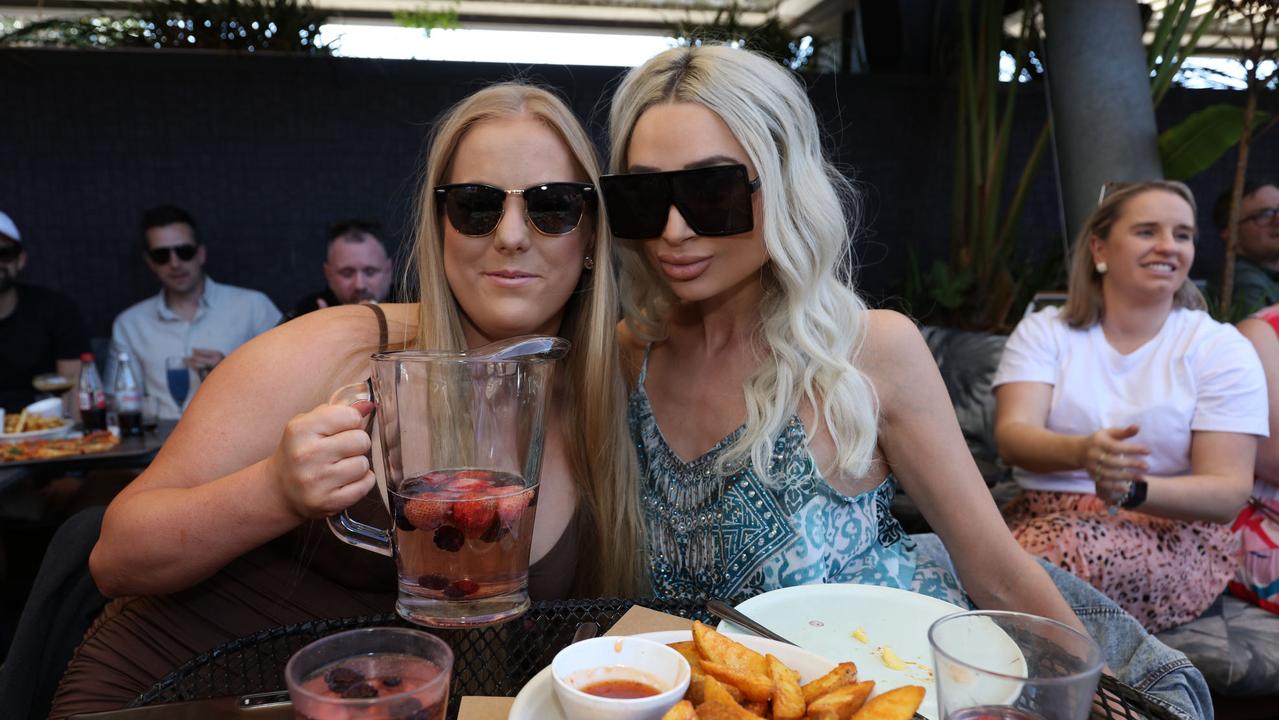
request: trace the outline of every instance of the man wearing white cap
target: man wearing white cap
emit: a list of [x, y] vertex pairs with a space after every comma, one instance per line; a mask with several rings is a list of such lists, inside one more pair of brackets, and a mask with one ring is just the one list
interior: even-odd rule
[[82, 317], [72, 300], [65, 295], [45, 288], [17, 282], [17, 277], [27, 263], [27, 247], [14, 220], [0, 210], [0, 407], [15, 413], [34, 399], [33, 377], [54, 371], [74, 382], [79, 376], [80, 354], [90, 349]]

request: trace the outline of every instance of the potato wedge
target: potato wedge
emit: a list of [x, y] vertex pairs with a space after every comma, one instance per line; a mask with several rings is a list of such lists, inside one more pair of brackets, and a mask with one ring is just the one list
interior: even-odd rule
[[682, 654], [689, 663], [691, 667], [696, 668], [700, 665], [701, 657], [698, 652], [695, 642], [691, 641], [682, 641], [684, 642], [671, 643], [667, 646]]
[[704, 701], [704, 679], [705, 675], [700, 666], [701, 659], [693, 640], [669, 644], [668, 646], [680, 653], [688, 661], [690, 668], [690, 685], [684, 697], [696, 705]]
[[759, 718], [768, 717], [769, 704], [766, 702], [753, 702], [749, 701], [741, 704], [741, 707], [749, 713]]
[[705, 701], [705, 674], [696, 674], [691, 677], [689, 686], [684, 695], [684, 699], [691, 701], [695, 706]]
[[[738, 690], [738, 697], [734, 697], [730, 692], [730, 686], [727, 686], [720, 682], [714, 677], [708, 674], [704, 676], [703, 693], [703, 703], [710, 702], [717, 702], [737, 706], [741, 699], [740, 694]], [[702, 703], [698, 703], [699, 708]]]
[[806, 703], [811, 703], [816, 699], [838, 688], [856, 683], [857, 679], [857, 669], [855, 663], [850, 661], [841, 663], [826, 674], [802, 686], [802, 690]]
[[[739, 705], [746, 700], [740, 690], [734, 686], [722, 683], [721, 686], [733, 699]], [[704, 674], [703, 677], [711, 677]]]
[[856, 720], [910, 720], [922, 702], [925, 692], [924, 688], [919, 686], [903, 686], [884, 693], [867, 701], [852, 717]]
[[773, 691], [773, 683], [767, 674], [754, 673], [747, 670], [703, 659], [702, 668], [706, 675], [739, 689], [747, 701], [767, 702], [771, 699]]
[[758, 720], [757, 716], [751, 714], [736, 704], [731, 705], [716, 701], [708, 701], [698, 706], [696, 710], [698, 720]]
[[661, 720], [697, 720], [698, 717], [691, 702], [687, 700], [681, 700], [663, 715]]
[[861, 708], [873, 690], [874, 686], [874, 681], [867, 681], [840, 687], [814, 700], [807, 708], [808, 715], [833, 718], [840, 720], [849, 720], [857, 710]]
[[767, 676], [767, 667], [764, 656], [754, 651], [695, 620], [693, 628], [694, 641], [699, 652], [704, 660], [708, 660], [759, 675]]
[[773, 682], [772, 713], [773, 720], [797, 720], [804, 716], [806, 703], [799, 682], [799, 675], [773, 655], [768, 653], [766, 660], [770, 678]]

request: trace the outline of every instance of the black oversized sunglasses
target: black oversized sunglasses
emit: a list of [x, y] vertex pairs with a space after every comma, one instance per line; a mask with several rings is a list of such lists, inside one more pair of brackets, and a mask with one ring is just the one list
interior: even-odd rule
[[483, 236], [494, 232], [503, 215], [506, 197], [511, 194], [523, 197], [526, 217], [540, 233], [547, 235], [564, 235], [576, 229], [587, 206], [595, 207], [595, 188], [591, 184], [572, 182], [556, 182], [542, 184], [519, 190], [506, 190], [480, 183], [462, 183], [437, 186], [434, 191], [438, 200], [450, 222], [459, 233], [469, 236]]
[[195, 257], [198, 249], [197, 245], [191, 244], [184, 244], [179, 246], [149, 249], [147, 253], [151, 260], [156, 264], [161, 265], [168, 264], [170, 260], [171, 254], [176, 254], [180, 261], [189, 261]]
[[699, 235], [710, 236], [734, 235], [754, 229], [751, 195], [760, 187], [760, 179], [750, 180], [745, 165], [737, 164], [676, 171], [609, 175], [600, 177], [601, 194], [608, 212], [610, 227], [614, 236], [627, 239], [645, 239], [659, 237], [666, 225], [670, 207], [674, 205], [692, 230]]

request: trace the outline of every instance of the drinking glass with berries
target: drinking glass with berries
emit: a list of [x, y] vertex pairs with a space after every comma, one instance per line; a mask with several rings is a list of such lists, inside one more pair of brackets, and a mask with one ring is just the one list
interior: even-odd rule
[[344, 718], [351, 720], [443, 720], [447, 709], [453, 654], [448, 645], [433, 635], [409, 628], [376, 627], [346, 631], [322, 638], [296, 652], [286, 665], [285, 675], [296, 718], [300, 720], [324, 720], [328, 718]]

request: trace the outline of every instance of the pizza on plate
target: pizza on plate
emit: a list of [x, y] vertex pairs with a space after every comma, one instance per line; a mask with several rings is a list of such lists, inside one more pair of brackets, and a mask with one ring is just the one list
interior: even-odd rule
[[101, 452], [111, 449], [119, 443], [119, 439], [108, 431], [97, 431], [80, 437], [76, 437], [25, 441], [11, 444], [0, 445], [0, 462], [11, 462], [53, 459]]

